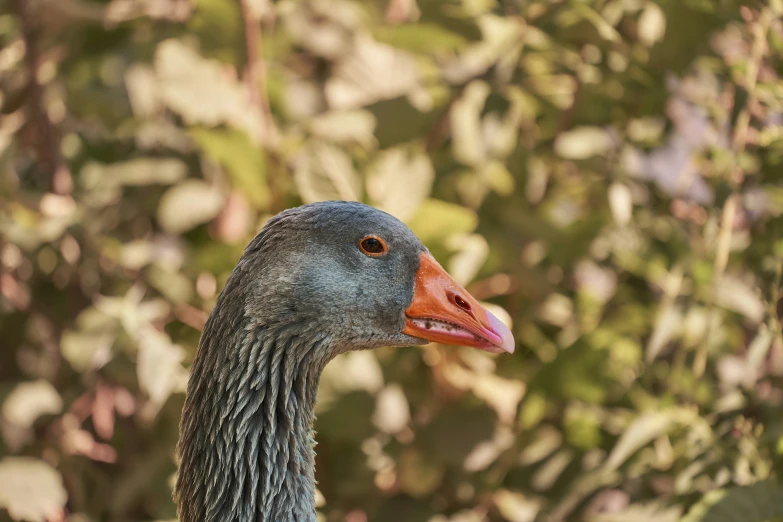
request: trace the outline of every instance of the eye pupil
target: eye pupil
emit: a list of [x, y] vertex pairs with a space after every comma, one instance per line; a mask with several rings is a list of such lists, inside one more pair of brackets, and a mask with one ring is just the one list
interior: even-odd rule
[[363, 251], [369, 254], [381, 254], [385, 252], [386, 248], [384, 243], [380, 240], [376, 238], [370, 237], [371, 238], [366, 238], [361, 241], [360, 245]]

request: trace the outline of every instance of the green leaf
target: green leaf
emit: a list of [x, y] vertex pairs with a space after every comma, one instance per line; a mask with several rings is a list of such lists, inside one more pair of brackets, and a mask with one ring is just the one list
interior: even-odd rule
[[454, 234], [468, 233], [474, 230], [478, 222], [478, 217], [473, 210], [458, 205], [435, 199], [426, 199], [408, 224], [421, 240], [425, 243], [442, 240]]
[[406, 97], [398, 97], [393, 99], [380, 101], [368, 106], [367, 109], [372, 112], [376, 119], [375, 136], [381, 149], [388, 148], [413, 141], [427, 139], [438, 119], [442, 117], [443, 109], [425, 112], [414, 107]]
[[252, 203], [258, 208], [264, 208], [269, 205], [270, 195], [266, 182], [266, 161], [263, 149], [253, 144], [247, 134], [243, 131], [228, 129], [210, 129], [201, 127], [191, 129], [189, 133], [202, 149], [204, 154], [212, 161], [220, 164], [226, 168], [233, 181], [235, 187]]
[[81, 373], [85, 372], [103, 363], [109, 355], [111, 346], [114, 339], [114, 334], [108, 332], [92, 331], [83, 332], [81, 331], [71, 331], [63, 334], [61, 341], [61, 351], [62, 355], [75, 370]]
[[426, 23], [418, 23], [393, 26], [383, 26], [373, 28], [372, 33], [376, 40], [386, 44], [413, 52], [425, 54], [441, 53], [461, 49], [468, 43], [467, 39], [463, 36], [438, 25]]
[[718, 490], [710, 492], [688, 512], [681, 522], [780, 522], [783, 518], [783, 487], [775, 480], [770, 479], [750, 485]]

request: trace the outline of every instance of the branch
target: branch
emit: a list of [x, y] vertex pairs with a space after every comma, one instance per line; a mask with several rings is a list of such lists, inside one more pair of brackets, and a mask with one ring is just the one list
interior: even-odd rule
[[39, 162], [51, 176], [51, 188], [54, 193], [61, 194], [69, 194], [72, 189], [72, 179], [71, 174], [60, 153], [59, 144], [54, 127], [46, 111], [43, 98], [43, 87], [39, 81], [38, 76], [40, 65], [40, 58], [37, 45], [36, 32], [28, 8], [28, 0], [16, 0], [17, 13], [21, 24], [22, 34], [26, 49], [25, 57], [29, 72], [29, 88], [30, 120], [37, 138], [34, 145]]
[[269, 143], [274, 141], [276, 134], [267, 92], [267, 83], [266, 64], [259, 52], [263, 45], [260, 22], [260, 17], [252, 4], [252, 0], [239, 0], [240, 7], [244, 25], [245, 47], [246, 53], [246, 64], [243, 73], [243, 79], [247, 86], [249, 94], [249, 102], [254, 112], [261, 118], [262, 134], [259, 138], [260, 143]]

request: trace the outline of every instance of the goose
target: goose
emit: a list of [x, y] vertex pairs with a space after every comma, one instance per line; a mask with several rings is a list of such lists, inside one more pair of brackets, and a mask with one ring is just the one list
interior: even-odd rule
[[474, 347], [492, 353], [514, 353], [514, 339], [509, 329], [448, 275], [408, 227], [387, 213], [359, 203], [330, 201], [305, 205], [284, 211], [270, 219], [246, 248], [223, 289], [205, 325], [191, 371], [180, 425], [179, 468], [174, 495], [180, 522], [316, 522], [313, 421], [319, 377], [327, 362], [343, 352], [389, 346], [421, 345], [430, 342]]

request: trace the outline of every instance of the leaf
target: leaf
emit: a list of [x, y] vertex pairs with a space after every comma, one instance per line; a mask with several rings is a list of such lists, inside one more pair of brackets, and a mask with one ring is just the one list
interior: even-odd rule
[[633, 454], [641, 448], [651, 442], [659, 436], [668, 432], [675, 423], [686, 424], [692, 422], [697, 415], [693, 411], [683, 408], [673, 408], [668, 410], [647, 412], [638, 416], [622, 434], [609, 455], [604, 465], [606, 470], [613, 471], [617, 469]]
[[374, 135], [376, 127], [376, 118], [372, 113], [366, 110], [348, 110], [344, 111], [333, 111], [322, 114], [310, 120], [306, 125], [313, 134], [323, 139], [336, 143], [349, 144], [356, 143], [368, 149], [373, 147], [376, 141]]
[[111, 333], [98, 331], [77, 331], [64, 332], [61, 341], [61, 354], [77, 372], [83, 373], [101, 366], [111, 357], [110, 349], [115, 336]]
[[304, 148], [298, 155], [295, 161], [294, 179], [302, 199], [307, 203], [331, 200], [342, 200], [359, 201], [361, 194], [361, 180], [354, 168], [351, 159], [345, 151], [332, 145], [323, 143], [315, 143]]
[[340, 0], [330, 0], [322, 2], [296, 2], [288, 5], [280, 11], [284, 16], [287, 31], [297, 44], [314, 55], [330, 60], [334, 60], [346, 55], [352, 48], [354, 31], [359, 29], [362, 14], [360, 6], [352, 2]]
[[752, 485], [711, 491], [682, 518], [680, 522], [776, 522], [783, 517], [783, 487], [775, 480], [771, 479], [758, 482]]
[[432, 241], [441, 240], [454, 234], [467, 233], [473, 231], [477, 225], [478, 219], [476, 213], [470, 209], [458, 205], [435, 199], [426, 199], [418, 211], [408, 223], [410, 227], [425, 244]]
[[617, 275], [614, 271], [600, 267], [600, 266], [590, 261], [580, 261], [576, 266], [574, 272], [574, 279], [579, 292], [584, 292], [597, 299], [599, 303], [605, 303], [609, 301], [615, 293], [617, 286]]
[[489, 254], [489, 246], [485, 238], [478, 234], [466, 234], [464, 235], [454, 235], [450, 237], [447, 243], [448, 247], [457, 252], [449, 261], [448, 266], [449, 272], [456, 281], [464, 286], [472, 281], [487, 259]]
[[216, 126], [222, 124], [227, 124], [247, 131], [256, 136], [260, 125], [260, 116], [248, 108], [249, 97], [246, 87], [229, 74], [229, 68], [220, 62], [203, 58], [195, 51], [178, 40], [170, 39], [159, 43], [155, 56], [154, 66], [159, 84], [160, 96], [171, 110], [182, 116], [187, 123], [194, 125]]
[[7, 421], [24, 428], [30, 428], [39, 416], [58, 413], [62, 410], [63, 402], [57, 390], [46, 380], [40, 379], [36, 381], [20, 383], [14, 388], [3, 403], [2, 414]]
[[9, 457], [0, 461], [0, 508], [5, 508], [13, 520], [23, 520], [35, 522], [45, 522], [49, 520], [61, 520], [63, 511], [67, 498], [60, 474], [49, 465], [38, 459], [23, 457]]
[[379, 101], [367, 107], [378, 121], [374, 132], [380, 148], [384, 149], [407, 143], [418, 137], [427, 135], [436, 124], [438, 119], [443, 115], [443, 110], [436, 110], [424, 111], [414, 107], [410, 100], [404, 97], [397, 97], [392, 99]]
[[667, 506], [662, 502], [653, 502], [645, 504], [633, 504], [620, 511], [613, 513], [603, 513], [591, 516], [587, 520], [587, 522], [682, 522], [682, 508], [678, 506]]
[[644, 9], [639, 19], [639, 29], [638, 27], [639, 38], [647, 47], [651, 46], [663, 38], [666, 30], [666, 17], [661, 7], [654, 2], [649, 2]]
[[472, 82], [466, 87], [462, 96], [454, 103], [450, 114], [452, 138], [452, 154], [456, 160], [468, 165], [480, 165], [486, 157], [486, 149], [481, 128], [481, 114], [485, 103], [490, 91], [489, 85], [485, 82], [477, 80]]
[[139, 158], [132, 160], [110, 164], [102, 164], [95, 162], [88, 163], [82, 170], [82, 177], [86, 185], [90, 186], [103, 185], [115, 185], [138, 186], [157, 184], [172, 184], [186, 177], [187, 173], [187, 167], [182, 160], [174, 158]]
[[376, 409], [372, 419], [375, 426], [383, 432], [391, 434], [397, 433], [403, 430], [407, 425], [410, 420], [410, 412], [408, 403], [402, 388], [398, 385], [388, 385], [379, 392], [377, 396]]
[[576, 456], [571, 448], [562, 448], [553, 455], [539, 468], [535, 472], [531, 480], [531, 484], [536, 490], [543, 491], [551, 489], [554, 484]]
[[133, 112], [139, 117], [144, 118], [148, 118], [154, 115], [160, 110], [162, 103], [158, 95], [157, 88], [157, 80], [154, 70], [150, 67], [146, 65], [137, 64], [128, 68], [125, 74], [125, 83]]
[[614, 183], [610, 185], [608, 192], [608, 200], [613, 217], [616, 223], [621, 226], [627, 225], [631, 220], [633, 212], [633, 203], [631, 191], [625, 184], [618, 183]]
[[593, 25], [601, 37], [608, 41], [612, 41], [612, 42], [621, 40], [622, 38], [615, 28], [602, 17], [602, 15], [586, 4], [576, 4], [579, 6], [575, 9], [580, 17], [582, 17]]
[[214, 187], [201, 180], [190, 179], [168, 189], [161, 199], [158, 207], [157, 218], [162, 229], [173, 234], [181, 233], [191, 229], [198, 225], [208, 222], [217, 216], [223, 205], [225, 200], [224, 196]]
[[614, 141], [606, 130], [596, 127], [579, 127], [575, 129], [559, 134], [554, 143], [554, 149], [557, 154], [564, 158], [577, 160], [589, 158], [593, 156], [603, 154], [611, 150], [614, 145]]
[[361, 351], [344, 353], [337, 357], [325, 368], [321, 379], [323, 391], [330, 391], [342, 393], [358, 390], [363, 390], [369, 393], [377, 393], [383, 386], [384, 381], [382, 369], [376, 357], [371, 352]]
[[337, 64], [331, 77], [327, 80], [325, 88], [326, 97], [330, 107], [337, 109], [352, 109], [381, 100], [394, 98], [414, 91], [419, 85], [419, 74], [415, 59], [406, 53], [387, 45], [376, 42], [366, 35], [358, 35], [351, 53]]
[[523, 494], [506, 490], [500, 490], [494, 493], [494, 502], [503, 518], [510, 522], [533, 522], [541, 509], [543, 504], [542, 500], [537, 498], [531, 498]]
[[137, 374], [140, 387], [149, 397], [155, 410], [161, 407], [172, 393], [185, 391], [188, 373], [182, 365], [185, 355], [184, 349], [180, 346], [173, 343], [167, 334], [148, 327], [143, 329], [139, 335], [139, 350], [137, 358]]
[[758, 288], [750, 285], [737, 277], [727, 274], [722, 277], [717, 283], [715, 298], [717, 304], [727, 309], [740, 313], [755, 323], [762, 322], [764, 315], [764, 305], [760, 298]]
[[442, 75], [449, 81], [454, 84], [466, 83], [475, 78], [480, 77], [491, 67], [497, 65], [501, 68], [504, 64], [504, 60], [508, 60], [505, 67], [514, 67], [522, 45], [522, 34], [523, 25], [518, 23], [513, 17], [500, 16], [491, 14], [485, 14], [477, 18], [482, 36], [480, 40], [461, 50], [457, 56], [447, 61], [443, 67]]
[[392, 26], [383, 26], [374, 28], [372, 34], [377, 41], [412, 52], [424, 54], [436, 54], [463, 48], [468, 42], [466, 38], [441, 26], [427, 23], [417, 23]]
[[253, 144], [246, 132], [228, 129], [215, 130], [204, 128], [194, 128], [189, 131], [190, 136], [199, 144], [205, 156], [211, 160], [224, 166], [230, 175], [236, 188], [257, 208], [265, 208], [269, 203], [270, 195], [266, 180], [266, 161], [263, 149]]
[[148, 268], [147, 275], [149, 284], [158, 290], [164, 296], [172, 302], [177, 303], [187, 303], [192, 299], [193, 293], [193, 283], [189, 277], [179, 271], [165, 269], [157, 265], [154, 265]]
[[373, 164], [368, 168], [367, 185], [367, 191], [375, 206], [393, 215], [402, 221], [408, 221], [416, 212], [426, 198], [430, 195], [434, 178], [434, 172], [430, 159], [424, 154], [399, 147], [392, 149], [382, 152]]

